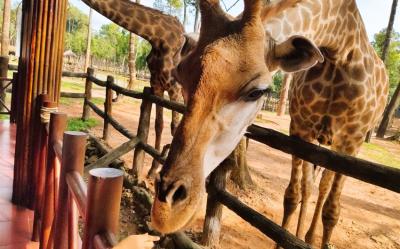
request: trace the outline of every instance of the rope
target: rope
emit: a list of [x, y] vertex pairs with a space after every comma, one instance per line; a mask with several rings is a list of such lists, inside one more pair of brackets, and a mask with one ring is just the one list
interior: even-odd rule
[[40, 115], [41, 119], [41, 123], [46, 124], [50, 122], [50, 115], [51, 113], [56, 112], [58, 111], [58, 107], [41, 107], [41, 111]]

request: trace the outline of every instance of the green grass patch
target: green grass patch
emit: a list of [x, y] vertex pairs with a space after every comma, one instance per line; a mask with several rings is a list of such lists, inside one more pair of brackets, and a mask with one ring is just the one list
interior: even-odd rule
[[68, 124], [67, 129], [70, 131], [84, 131], [88, 129], [92, 128], [98, 125], [99, 123], [96, 119], [90, 118], [86, 121], [85, 121], [80, 118], [71, 118], [69, 119], [68, 120]]
[[91, 99], [91, 102], [95, 104], [96, 105], [103, 105], [105, 101], [105, 99], [100, 97], [95, 97]]
[[367, 160], [371, 160], [378, 163], [397, 168], [400, 168], [400, 158], [385, 148], [379, 145], [371, 143], [364, 143], [361, 150], [360, 157]]
[[10, 116], [5, 114], [0, 114], [0, 120], [9, 120]]
[[84, 92], [85, 90], [85, 83], [82, 81], [76, 81], [62, 80], [61, 85], [62, 92], [63, 91], [69, 91], [80, 92]]

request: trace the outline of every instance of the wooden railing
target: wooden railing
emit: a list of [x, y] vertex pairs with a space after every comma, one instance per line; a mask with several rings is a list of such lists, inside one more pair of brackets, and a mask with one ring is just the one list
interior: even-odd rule
[[[113, 127], [130, 141], [121, 145], [91, 165], [90, 168], [96, 168], [105, 166], [130, 150], [135, 149], [134, 153], [133, 168], [137, 176], [142, 175], [145, 152], [159, 162], [164, 163], [166, 156], [147, 144], [150, 122], [151, 107], [153, 103], [180, 113], [185, 113], [186, 108], [183, 104], [166, 100], [151, 94], [151, 89], [145, 88], [143, 92], [128, 90], [115, 84], [113, 79], [110, 75], [105, 82], [94, 77], [93, 69], [88, 69], [87, 73], [79, 76], [86, 76], [83, 111], [82, 118], [88, 120], [91, 110], [104, 119], [103, 137], [106, 141], [109, 136], [109, 125]], [[248, 129], [246, 135], [249, 138], [298, 157], [336, 172], [400, 193], [400, 170], [383, 165], [336, 153], [327, 149], [305, 142], [297, 138], [289, 136], [267, 128], [251, 125]], [[311, 246], [302, 241], [275, 223], [244, 204], [225, 190], [225, 181], [228, 170], [222, 165], [212, 173], [207, 187], [208, 195], [207, 209], [203, 234], [203, 242], [208, 246], [219, 242], [219, 228], [214, 226], [220, 223], [223, 204], [279, 244], [284, 248], [311, 248]], [[86, 218], [87, 226], [90, 226], [90, 215], [93, 211], [93, 204], [88, 204], [97, 198], [90, 198], [90, 185], [88, 198], [85, 197], [84, 183], [80, 177], [81, 168], [75, 168], [69, 161], [61, 159], [63, 168], [60, 180], [65, 176], [65, 180], [60, 181], [60, 187], [66, 184], [70, 190], [68, 195], [64, 189], [57, 199], [66, 198], [75, 200], [82, 216]], [[142, 100], [138, 128], [136, 135], [119, 123], [112, 115], [112, 91], [130, 97]], [[72, 143], [73, 138], [80, 141], [82, 134], [78, 133], [65, 133], [64, 138], [64, 145], [61, 152], [60, 145], [61, 133], [53, 134], [58, 139], [49, 139], [49, 154], [46, 179], [54, 179], [50, 177], [54, 176], [57, 168], [53, 158], [60, 158], [70, 146], [66, 146], [66, 143]], [[92, 102], [92, 83], [106, 88], [105, 107], [103, 111]], [[99, 235], [94, 232], [87, 232], [88, 236], [84, 241], [95, 241], [96, 248], [103, 248], [102, 241], [112, 244], [112, 225], [108, 228], [111, 232]], [[46, 223], [45, 229], [42, 225], [42, 233], [50, 232], [51, 223]], [[45, 185], [50, 188], [58, 184], [55, 179]], [[62, 114], [53, 114], [51, 119], [55, 119]], [[63, 221], [54, 224], [65, 224], [66, 220], [64, 216]], [[61, 209], [62, 213], [74, 208], [69, 209]], [[54, 192], [50, 200], [56, 199]], [[90, 177], [96, 179], [96, 173]], [[52, 236], [47, 235], [51, 242]], [[81, 155], [70, 154], [74, 157]], [[72, 213], [70, 217], [77, 217]], [[71, 218], [71, 225], [75, 218]], [[119, 203], [118, 199], [112, 201]], [[63, 154], [56, 157], [55, 154]], [[66, 163], [72, 165], [66, 167]], [[51, 202], [45, 201], [46, 205]]]
[[[67, 115], [55, 111], [56, 103], [43, 101], [41, 132], [37, 136], [38, 150], [37, 148], [38, 161], [35, 176], [37, 180], [35, 195], [35, 210], [33, 236], [33, 240], [40, 241], [40, 248], [74, 249], [81, 248], [87, 249], [96, 248], [100, 249], [111, 248], [116, 244], [115, 236], [118, 232], [120, 203], [122, 194], [123, 172], [117, 169], [105, 168], [94, 169], [89, 172], [88, 186], [82, 178], [84, 166], [87, 134], [80, 132], [65, 131], [67, 124]], [[81, 216], [84, 222], [83, 231], [83, 238], [81, 242], [78, 230], [78, 220]], [[50, 120], [47, 125], [46, 119], [49, 111], [54, 111], [50, 115]]]

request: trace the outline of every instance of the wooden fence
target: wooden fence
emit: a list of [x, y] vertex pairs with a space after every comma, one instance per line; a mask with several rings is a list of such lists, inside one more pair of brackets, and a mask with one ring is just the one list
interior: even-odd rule
[[[90, 168], [96, 168], [105, 166], [130, 150], [135, 149], [133, 166], [137, 175], [141, 175], [144, 162], [144, 153], [148, 154], [160, 163], [164, 163], [166, 156], [147, 144], [150, 122], [151, 107], [153, 103], [163, 107], [184, 114], [186, 109], [183, 104], [163, 99], [152, 94], [150, 88], [145, 88], [143, 92], [128, 90], [119, 86], [114, 83], [113, 77], [109, 76], [106, 81], [95, 79], [93, 69], [88, 69], [87, 73], [78, 75], [86, 78], [84, 100], [82, 119], [89, 119], [91, 109], [104, 120], [103, 139], [108, 140], [110, 125], [130, 140], [112, 151], [93, 164]], [[400, 170], [353, 157], [343, 155], [273, 130], [254, 125], [250, 125], [245, 136], [249, 138], [279, 150], [293, 155], [336, 172], [400, 193]], [[86, 227], [90, 227], [90, 219], [95, 209], [85, 212], [90, 207], [94, 207], [92, 201], [96, 201], [105, 196], [97, 196], [97, 192], [90, 194], [91, 184], [96, 181], [90, 182], [88, 197], [81, 177], [82, 165], [83, 146], [76, 145], [85, 140], [85, 136], [80, 133], [64, 133], [64, 145], [61, 149], [61, 131], [54, 134], [50, 128], [48, 143], [49, 156], [46, 173], [50, 174], [44, 179], [49, 179], [50, 183], [46, 183], [46, 187], [51, 184], [60, 184], [60, 193], [54, 193], [47, 194], [51, 200], [65, 198], [69, 200], [70, 209], [59, 204], [55, 221], [56, 226], [62, 224], [75, 224], [76, 217], [74, 213], [73, 200], [78, 204], [78, 209], [87, 222]], [[227, 171], [222, 165], [211, 174], [207, 189], [209, 196], [203, 234], [203, 242], [209, 246], [219, 241], [219, 234], [211, 231], [220, 231], [214, 224], [220, 224], [222, 205], [227, 207], [284, 248], [311, 248], [311, 246], [302, 241], [275, 223], [244, 204], [225, 190], [225, 182]], [[130, 97], [142, 100], [138, 128], [136, 135], [115, 120], [112, 114], [112, 91]], [[104, 112], [92, 102], [92, 83], [106, 88]], [[60, 183], [55, 182], [54, 173], [58, 171], [55, 161], [63, 158]], [[52, 114], [50, 126], [59, 117], [62, 121], [61, 127], [65, 127], [65, 114]], [[120, 185], [114, 189], [117, 197], [112, 201], [119, 204]], [[95, 232], [87, 232], [90, 236], [84, 238], [84, 244], [92, 241]], [[75, 233], [76, 226], [67, 228], [71, 235]], [[55, 238], [60, 235], [68, 232], [55, 232]], [[108, 171], [103, 171], [104, 174], [111, 178], [113, 174], [107, 175]], [[62, 155], [71, 155], [65, 161]], [[95, 179], [98, 174], [92, 173], [91, 178]], [[94, 228], [86, 228], [92, 231], [99, 231]], [[215, 227], [210, 228], [211, 220]], [[96, 242], [102, 241], [98, 236]], [[42, 141], [47, 139], [44, 134]], [[110, 226], [109, 231], [115, 232]], [[50, 241], [54, 238], [49, 234]], [[48, 229], [51, 223], [46, 223]], [[82, 150], [76, 151], [80, 146]], [[45, 206], [50, 202], [46, 200]], [[114, 211], [112, 216], [117, 215]], [[68, 151], [72, 148], [74, 152]]]
[[[99, 249], [112, 248], [116, 243], [116, 235], [118, 231], [120, 203], [122, 192], [123, 174], [121, 170], [106, 168], [90, 170], [89, 174], [88, 187], [82, 177], [84, 166], [87, 134], [80, 132], [65, 131], [67, 124], [67, 114], [56, 112], [57, 104], [43, 100], [41, 114], [41, 128], [39, 134], [36, 134], [37, 147], [36, 151], [37, 159], [35, 170], [36, 187], [34, 193], [35, 197], [33, 240], [40, 241], [40, 248], [74, 249], [81, 248], [87, 249], [95, 248]], [[83, 220], [83, 238], [81, 242], [78, 231], [78, 221], [79, 215]]]

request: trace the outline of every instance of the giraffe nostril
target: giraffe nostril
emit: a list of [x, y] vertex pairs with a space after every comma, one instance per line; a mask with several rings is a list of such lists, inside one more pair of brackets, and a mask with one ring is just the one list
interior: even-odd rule
[[187, 193], [186, 189], [184, 185], [180, 185], [176, 190], [172, 197], [173, 204], [174, 203], [175, 203], [179, 201], [181, 201], [185, 199], [186, 199], [187, 195]]

